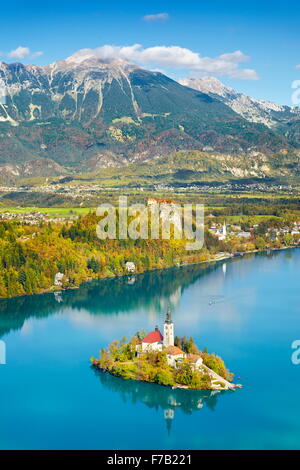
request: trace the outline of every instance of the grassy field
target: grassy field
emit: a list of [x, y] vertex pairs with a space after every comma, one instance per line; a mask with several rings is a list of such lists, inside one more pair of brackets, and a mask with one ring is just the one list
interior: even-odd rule
[[65, 208], [58, 208], [50, 207], [52, 208], [29, 207], [22, 208], [20, 207], [12, 207], [7, 206], [7, 207], [0, 207], [0, 213], [7, 212], [13, 213], [20, 214], [31, 212], [39, 212], [50, 216], [57, 217], [67, 217], [84, 215], [96, 209], [86, 208], [73, 208], [69, 207]]

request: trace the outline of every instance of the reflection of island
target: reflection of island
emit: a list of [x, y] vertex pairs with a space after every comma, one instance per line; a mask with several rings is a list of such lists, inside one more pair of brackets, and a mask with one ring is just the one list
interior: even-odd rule
[[168, 431], [170, 433], [172, 421], [174, 418], [176, 409], [180, 409], [184, 414], [191, 414], [195, 411], [200, 410], [206, 405], [213, 412], [217, 404], [217, 398], [226, 393], [218, 390], [204, 390], [206, 391], [174, 389], [149, 383], [127, 380], [113, 376], [108, 373], [92, 368], [95, 374], [99, 379], [102, 385], [115, 392], [118, 392], [125, 403], [129, 401], [132, 403], [141, 402], [150, 408], [161, 409], [162, 415], [166, 421]]

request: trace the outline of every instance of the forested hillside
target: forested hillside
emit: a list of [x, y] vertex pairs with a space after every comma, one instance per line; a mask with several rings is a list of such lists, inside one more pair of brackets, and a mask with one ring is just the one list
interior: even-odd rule
[[[227, 252], [250, 251], [277, 248], [298, 244], [299, 238], [283, 231], [279, 237], [270, 237], [269, 229], [278, 230], [279, 226], [292, 229], [293, 223], [291, 218], [267, 218], [255, 225], [248, 240], [231, 234], [226, 240], [220, 240], [209, 231], [207, 226], [205, 230], [205, 243], [202, 249], [194, 252], [186, 250], [186, 240], [108, 240], [97, 239], [96, 226], [99, 218], [92, 212], [72, 223], [42, 223], [36, 226], [15, 221], [0, 221], [0, 297], [9, 297], [42, 292], [49, 290], [78, 287], [82, 282], [94, 279], [99, 279], [126, 274], [126, 261], [134, 262], [137, 273], [147, 270], [164, 268], [172, 266], [199, 262], [213, 259], [217, 252]], [[243, 224], [243, 229], [248, 230], [257, 218], [251, 216], [248, 222]], [[60, 286], [55, 285], [55, 277], [58, 272], [64, 274]], [[224, 220], [223, 215], [220, 220]]]

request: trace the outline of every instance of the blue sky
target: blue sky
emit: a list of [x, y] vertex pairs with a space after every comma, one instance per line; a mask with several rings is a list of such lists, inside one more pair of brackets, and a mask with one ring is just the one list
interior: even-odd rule
[[[146, 68], [164, 71], [173, 78], [196, 77], [205, 74], [212, 75], [239, 91], [254, 97], [291, 105], [292, 81], [300, 79], [300, 68], [295, 68], [300, 62], [300, 35], [299, 31], [300, 5], [293, 1], [280, 5], [267, 1], [253, 1], [250, 6], [239, 2], [197, 2], [153, 1], [148, 5], [142, 2], [61, 1], [53, 0], [46, 5], [39, 1], [5, 3], [1, 5], [1, 60], [8, 62], [18, 61], [43, 65], [66, 57], [83, 48], [95, 49], [107, 45], [121, 47], [112, 49], [117, 54], [139, 62]], [[155, 16], [145, 19], [146, 14]], [[104, 49], [97, 50], [102, 54]]]

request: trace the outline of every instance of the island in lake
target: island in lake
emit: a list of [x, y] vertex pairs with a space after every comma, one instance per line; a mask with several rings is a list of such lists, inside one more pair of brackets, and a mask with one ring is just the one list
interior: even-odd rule
[[160, 332], [158, 327], [148, 334], [143, 330], [139, 332], [129, 341], [125, 338], [120, 341], [115, 341], [111, 343], [107, 350], [101, 349], [99, 359], [91, 358], [93, 366], [112, 375], [128, 379], [154, 383], [175, 388], [211, 390], [226, 390], [238, 388], [242, 386], [233, 384], [233, 375], [226, 367], [223, 360], [215, 354], [209, 354], [207, 350], [199, 350], [195, 344], [192, 337], [188, 339], [184, 337], [174, 337], [174, 324], [172, 320], [170, 310], [168, 310], [164, 324], [164, 336]]

